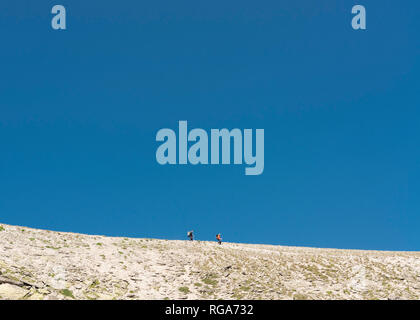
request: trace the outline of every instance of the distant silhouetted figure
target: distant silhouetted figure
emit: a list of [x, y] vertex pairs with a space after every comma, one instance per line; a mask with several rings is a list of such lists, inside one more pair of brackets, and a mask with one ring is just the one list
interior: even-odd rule
[[193, 230], [187, 232], [187, 236], [192, 242], [193, 240]]
[[217, 239], [219, 245], [221, 245], [222, 241], [222, 239], [220, 233], [216, 235], [216, 239]]

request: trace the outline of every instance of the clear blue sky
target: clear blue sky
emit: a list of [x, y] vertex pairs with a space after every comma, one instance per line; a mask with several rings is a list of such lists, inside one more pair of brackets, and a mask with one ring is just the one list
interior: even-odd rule
[[[195, 230], [198, 239], [212, 240], [219, 231], [226, 241], [324, 247], [396, 250], [420, 250], [420, 33], [420, 1], [312, 1], [159, 1], [38, 1], [6, 0], [0, 2], [0, 223], [75, 232], [123, 236], [184, 239], [189, 228]], [[178, 120], [187, 120], [190, 128], [263, 128], [265, 132], [265, 170], [261, 176], [245, 176], [242, 166], [161, 166], [155, 161], [156, 133], [161, 127], [177, 128]], [[362, 3], [367, 9], [367, 31], [354, 31], [351, 27], [351, 6]], [[51, 27], [51, 7], [61, 3], [67, 7], [67, 31], [54, 31]]]

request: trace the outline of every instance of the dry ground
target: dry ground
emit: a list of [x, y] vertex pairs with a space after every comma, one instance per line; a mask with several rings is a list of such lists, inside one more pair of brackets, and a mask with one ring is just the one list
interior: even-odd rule
[[392, 252], [328, 249], [225, 243], [220, 246], [216, 242], [187, 241], [123, 238], [56, 232], [6, 225], [0, 226], [0, 299], [420, 299], [420, 252]]

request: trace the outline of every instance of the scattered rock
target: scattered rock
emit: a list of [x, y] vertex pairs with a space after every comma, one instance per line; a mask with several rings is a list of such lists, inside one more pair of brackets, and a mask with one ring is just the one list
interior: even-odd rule
[[19, 286], [13, 285], [8, 283], [4, 283], [0, 285], [0, 296], [7, 299], [12, 300], [16, 300], [21, 299], [30, 291]]

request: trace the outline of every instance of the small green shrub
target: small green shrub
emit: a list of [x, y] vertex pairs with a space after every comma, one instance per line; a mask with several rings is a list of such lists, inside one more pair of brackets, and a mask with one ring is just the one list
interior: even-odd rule
[[99, 285], [99, 280], [96, 279], [91, 283], [90, 288], [93, 288]]
[[190, 293], [190, 291], [188, 287], [180, 287], [178, 290], [186, 294]]
[[60, 291], [61, 294], [67, 297], [70, 297], [74, 299], [76, 298], [74, 297], [72, 292], [68, 289], [64, 289]]
[[201, 281], [204, 281], [202, 282], [208, 285], [216, 286], [218, 283], [219, 282], [211, 277], [207, 277], [205, 278]]

